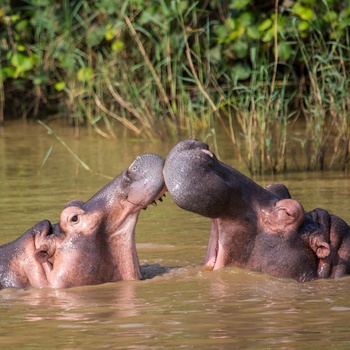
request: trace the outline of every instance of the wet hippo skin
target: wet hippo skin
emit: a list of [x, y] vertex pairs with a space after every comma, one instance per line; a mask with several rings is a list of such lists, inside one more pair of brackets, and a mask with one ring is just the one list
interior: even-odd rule
[[165, 191], [162, 169], [164, 164], [164, 159], [156, 155], [146, 154], [136, 158], [129, 168], [119, 175], [86, 202], [74, 201], [69, 202], [62, 212], [58, 223], [53, 225], [47, 220], [40, 222], [26, 232], [16, 240], [0, 247], [0, 289], [7, 288], [49, 287], [60, 288], [97, 284], [122, 280], [136, 280], [141, 278], [140, 270], [135, 241], [135, 229], [141, 209], [145, 208], [157, 199], [161, 198]]
[[340, 277], [349, 272], [350, 242], [350, 228], [341, 218], [330, 214], [325, 210], [319, 209], [306, 213], [299, 202], [291, 198], [288, 190], [283, 184], [276, 184], [263, 188], [241, 173], [218, 160], [205, 143], [195, 140], [185, 140], [177, 144], [170, 152], [166, 160], [163, 172], [166, 186], [175, 203], [186, 210], [211, 218], [210, 236], [204, 264], [206, 268], [216, 270], [228, 265], [235, 265], [270, 274], [279, 277], [293, 278], [301, 282], [323, 277]]

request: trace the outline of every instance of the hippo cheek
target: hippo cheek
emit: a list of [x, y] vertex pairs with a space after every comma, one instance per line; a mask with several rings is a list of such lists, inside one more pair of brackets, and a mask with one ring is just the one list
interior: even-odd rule
[[61, 213], [59, 224], [52, 225], [42, 234], [36, 239], [36, 249], [35, 256], [37, 261], [42, 264], [51, 284], [58, 272], [66, 271], [72, 263], [70, 261], [74, 260], [75, 262], [79, 261], [79, 254], [84, 254], [90, 246], [94, 247], [94, 237], [98, 223], [98, 219], [99, 215], [89, 215], [84, 210], [79, 207], [72, 206], [68, 206]]
[[[97, 232], [80, 232], [81, 227], [78, 222], [76, 231], [71, 227], [66, 228], [68, 232], [63, 239], [60, 240], [53, 238], [41, 246], [36, 255], [37, 260], [42, 263], [49, 285], [53, 288], [65, 288], [83, 285], [89, 285], [101, 283], [111, 279], [112, 272], [106, 267], [109, 258], [107, 245], [105, 240], [101, 239]], [[60, 231], [60, 225], [56, 224], [56, 228]]]

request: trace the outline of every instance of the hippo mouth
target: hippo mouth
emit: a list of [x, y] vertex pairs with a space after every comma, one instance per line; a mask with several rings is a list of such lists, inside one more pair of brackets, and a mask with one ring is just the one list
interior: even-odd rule
[[223, 250], [218, 240], [214, 244], [210, 244], [208, 248], [206, 257], [204, 263], [204, 268], [207, 270], [217, 270], [222, 268], [227, 265], [228, 265], [227, 256]]
[[[157, 197], [157, 198], [153, 200], [145, 206], [144, 205], [142, 209], [145, 210], [147, 209], [149, 205], [151, 205], [155, 207], [157, 207], [158, 204], [157, 201], [162, 202], [166, 196], [165, 192], [167, 191], [166, 187], [164, 186], [163, 190], [161, 192]], [[128, 201], [132, 204], [134, 204], [130, 202], [131, 201]], [[135, 203], [134, 205], [136, 205]]]
[[204, 264], [205, 269], [212, 270], [217, 270], [229, 264], [230, 262], [229, 256], [225, 250], [220, 242], [219, 233], [219, 224], [218, 219], [212, 219], [211, 226], [210, 236], [206, 255], [205, 259]]
[[132, 196], [129, 196], [125, 198], [126, 202], [133, 206], [135, 211], [143, 210], [147, 210], [150, 205], [156, 207], [158, 206], [158, 202], [163, 202], [163, 201], [166, 196], [167, 189], [165, 185], [163, 187], [157, 195], [150, 195], [139, 199], [137, 198], [132, 198]]
[[207, 255], [204, 262], [204, 268], [207, 270], [215, 270], [217, 269], [216, 264], [218, 257], [219, 247], [219, 243], [217, 240], [216, 244], [210, 247], [208, 247]]

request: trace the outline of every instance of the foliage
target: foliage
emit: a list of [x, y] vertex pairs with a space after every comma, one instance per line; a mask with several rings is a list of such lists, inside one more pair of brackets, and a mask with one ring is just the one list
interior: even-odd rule
[[[349, 49], [350, 4], [348, 0], [291, 0], [262, 2], [255, 0], [202, 1], [184, 0], [154, 0], [94, 1], [6, 0], [0, 11], [0, 123], [5, 110], [26, 117], [59, 114], [67, 117], [77, 129], [85, 121], [104, 137], [114, 138], [116, 126], [122, 125], [135, 135], [147, 138], [192, 137], [202, 130], [215, 139], [215, 130], [220, 123], [252, 173], [285, 171], [290, 165], [286, 164], [287, 147], [293, 138], [299, 141], [306, 154], [306, 170], [323, 169], [338, 163], [344, 169], [349, 159]], [[290, 134], [291, 122], [303, 117], [306, 124], [305, 136]]]

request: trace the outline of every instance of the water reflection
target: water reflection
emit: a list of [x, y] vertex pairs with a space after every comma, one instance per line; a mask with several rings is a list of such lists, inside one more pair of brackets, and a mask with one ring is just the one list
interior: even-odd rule
[[[150, 280], [137, 282], [124, 282], [62, 290], [35, 290], [1, 293], [1, 310], [3, 317], [12, 319], [17, 326], [29, 321], [38, 325], [34, 328], [27, 324], [33, 335], [38, 337], [43, 330], [52, 334], [62, 332], [69, 335], [71, 344], [79, 348], [97, 346], [102, 344], [118, 348], [136, 346], [148, 348], [171, 348], [196, 346], [206, 349], [222, 348], [236, 346], [240, 348], [270, 348], [284, 343], [287, 349], [298, 348], [306, 343], [310, 345], [304, 348], [315, 348], [336, 340], [341, 336], [344, 342], [350, 337], [342, 331], [348, 328], [350, 302], [344, 296], [343, 291], [349, 289], [350, 277], [335, 281], [319, 281], [303, 284], [288, 280], [282, 280], [261, 274], [234, 268], [228, 268], [215, 272], [204, 271], [198, 267], [182, 267]], [[47, 338], [44, 344], [53, 344]], [[52, 340], [57, 341], [57, 337], [53, 336]], [[63, 344], [58, 336], [59, 344]]]
[[[58, 290], [52, 289], [42, 290], [34, 289], [6, 294], [2, 293], [3, 306], [7, 304], [14, 308], [18, 305], [25, 304], [28, 308], [24, 318], [28, 321], [40, 321], [52, 319], [58, 320], [96, 322], [113, 317], [122, 318], [135, 316], [140, 313], [135, 303], [136, 299], [136, 291], [137, 285], [133, 282], [125, 282], [111, 286], [107, 284], [99, 286], [84, 287]], [[47, 310], [51, 311], [47, 315]]]

